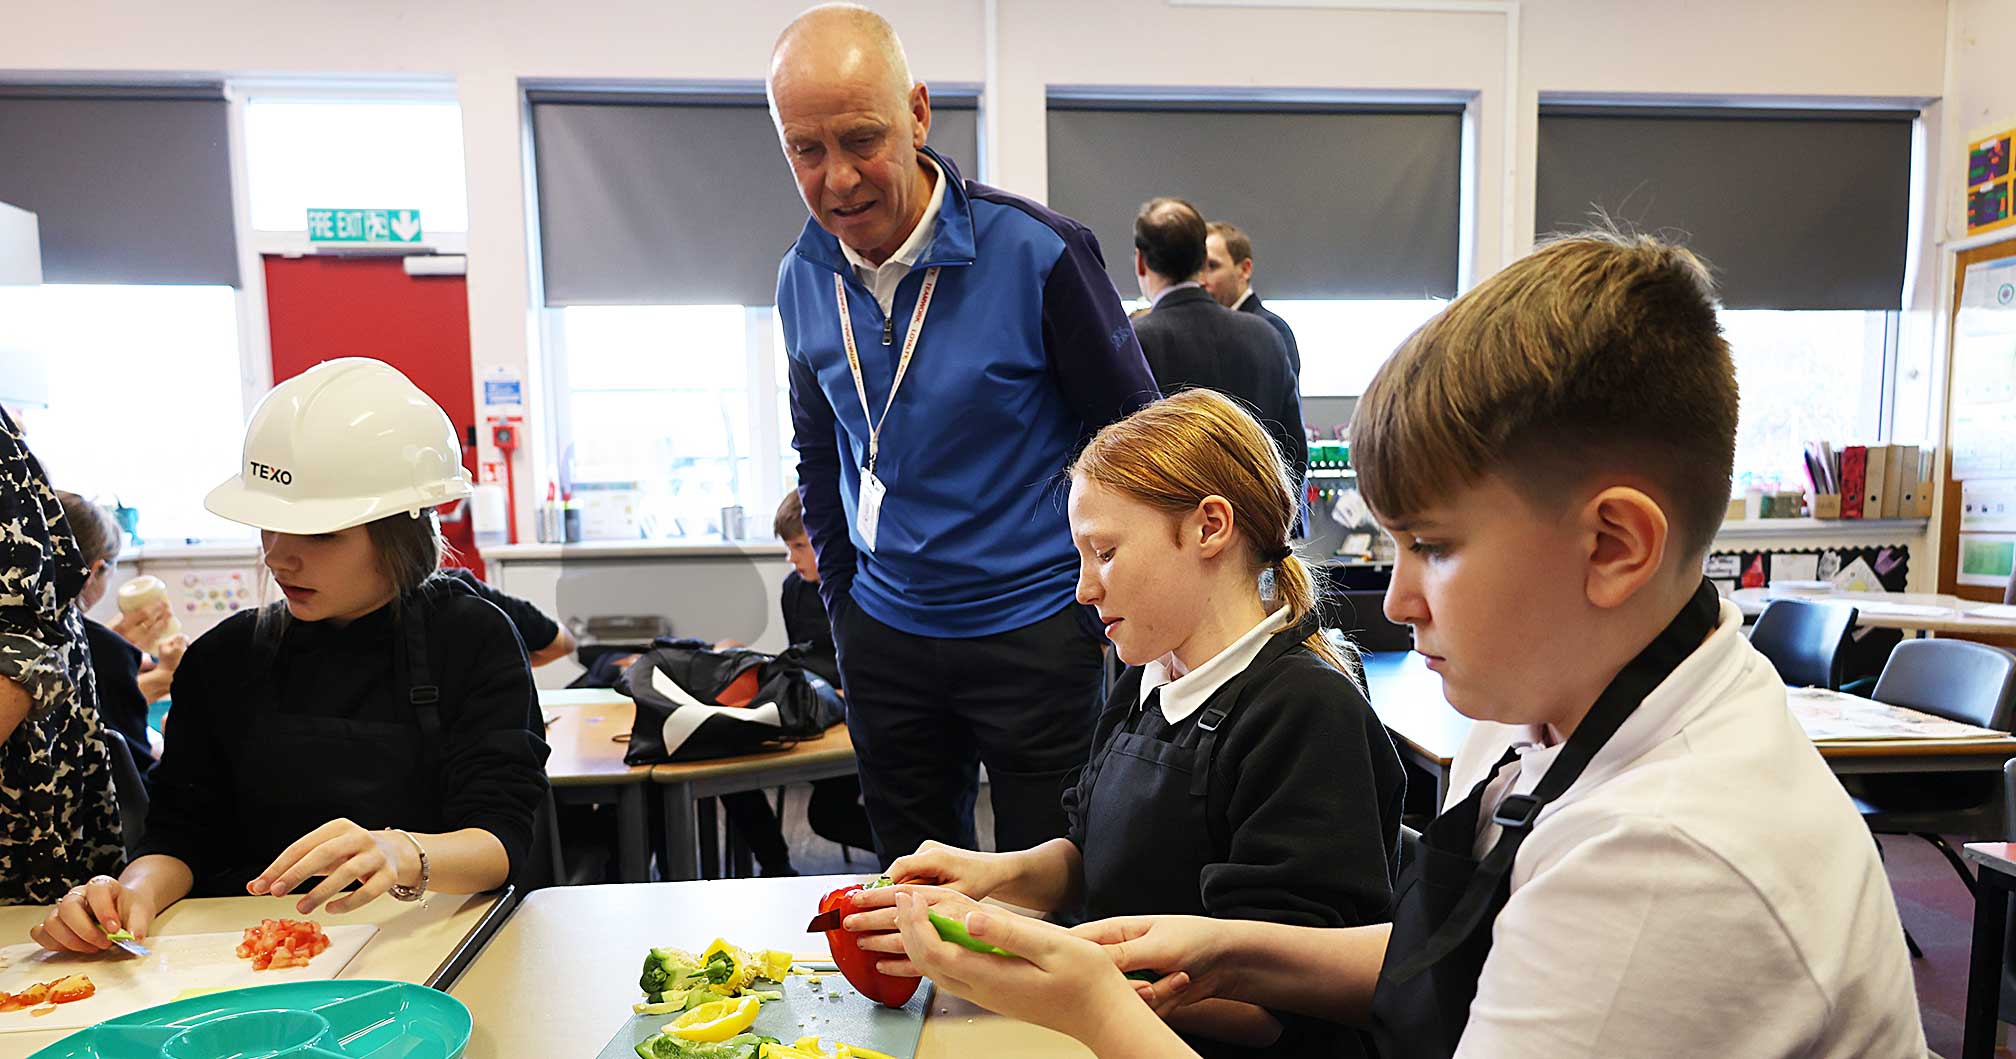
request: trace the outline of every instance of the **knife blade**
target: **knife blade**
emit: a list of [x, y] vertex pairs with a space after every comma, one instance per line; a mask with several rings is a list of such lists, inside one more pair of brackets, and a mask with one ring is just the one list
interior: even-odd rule
[[842, 929], [843, 920], [850, 912], [840, 909], [836, 909], [817, 914], [808, 924], [805, 930], [809, 933], [822, 933], [828, 931]]
[[113, 935], [108, 935], [108, 939], [115, 946], [129, 954], [138, 957], [152, 956], [151, 950], [135, 940], [129, 935], [124, 937]]

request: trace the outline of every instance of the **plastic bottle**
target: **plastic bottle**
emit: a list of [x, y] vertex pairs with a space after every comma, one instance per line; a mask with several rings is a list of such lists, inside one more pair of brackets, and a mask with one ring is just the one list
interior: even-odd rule
[[[122, 614], [131, 615], [157, 604], [169, 605], [165, 582], [151, 575], [140, 575], [130, 579], [121, 585], [117, 593], [117, 605]], [[156, 655], [161, 641], [182, 635], [183, 628], [171, 609], [169, 620], [160, 638], [151, 643], [135, 643], [137, 647], [151, 655]]]

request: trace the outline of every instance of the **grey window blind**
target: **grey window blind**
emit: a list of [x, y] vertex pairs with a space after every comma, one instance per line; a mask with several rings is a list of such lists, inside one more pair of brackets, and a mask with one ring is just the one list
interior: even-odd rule
[[1209, 220], [1226, 220], [1248, 232], [1254, 243], [1255, 287], [1270, 299], [1411, 299], [1452, 296], [1456, 288], [1461, 158], [1460, 106], [1358, 107], [1234, 103], [1179, 106], [1052, 98], [1048, 115], [1049, 204], [1097, 233], [1116, 287], [1127, 297], [1134, 297], [1132, 223], [1140, 204], [1156, 195], [1177, 195], [1195, 204]]
[[239, 280], [228, 142], [227, 108], [220, 84], [157, 87], [0, 86], [0, 200], [38, 214], [45, 283], [236, 285]]
[[[598, 304], [772, 304], [778, 266], [808, 219], [761, 94], [625, 93], [537, 90], [530, 91], [546, 305], [555, 306]], [[972, 96], [935, 96], [929, 143], [971, 178], [976, 176], [977, 108]]]
[[1536, 230], [1540, 235], [1588, 227], [1599, 213], [1630, 229], [1679, 237], [1713, 266], [1725, 305], [1734, 309], [1899, 309], [1906, 254], [1913, 113], [1893, 111], [1791, 111], [1720, 108], [1636, 108], [1548, 105], [1541, 110], [1537, 136]]

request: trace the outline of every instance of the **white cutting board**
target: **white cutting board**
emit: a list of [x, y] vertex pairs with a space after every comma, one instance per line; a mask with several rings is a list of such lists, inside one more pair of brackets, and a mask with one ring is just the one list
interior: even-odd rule
[[96, 993], [88, 999], [60, 1005], [47, 1015], [36, 1017], [28, 1009], [0, 1013], [0, 1033], [76, 1029], [171, 1001], [189, 990], [229, 989], [286, 982], [334, 979], [380, 928], [372, 923], [324, 926], [331, 946], [304, 967], [254, 971], [250, 960], [236, 956], [235, 949], [242, 941], [242, 931], [149, 937], [142, 943], [153, 951], [150, 957], [133, 957], [116, 948], [97, 955], [52, 952], [32, 943], [0, 948], [0, 989], [12, 993], [71, 974], [86, 974], [96, 986]]

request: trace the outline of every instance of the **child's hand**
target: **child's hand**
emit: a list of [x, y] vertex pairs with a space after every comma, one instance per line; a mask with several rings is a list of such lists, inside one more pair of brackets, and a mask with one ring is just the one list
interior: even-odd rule
[[145, 940], [157, 911], [146, 892], [101, 874], [71, 890], [51, 908], [41, 923], [31, 927], [30, 938], [45, 949], [91, 954], [110, 949], [108, 934], [121, 929], [129, 930], [136, 940]]
[[130, 613], [123, 612], [110, 628], [129, 642], [146, 650], [151, 650], [165, 633], [172, 618], [172, 610], [167, 602], [157, 602], [139, 611]]
[[962, 849], [927, 839], [913, 854], [897, 858], [886, 872], [893, 882], [933, 885], [956, 891], [976, 900], [983, 899], [1007, 882], [1008, 871], [1002, 855]]
[[1134, 981], [1136, 992], [1165, 1019], [1176, 1008], [1221, 995], [1224, 975], [1219, 944], [1224, 936], [1224, 925], [1203, 917], [1177, 916], [1146, 916], [1106, 919], [1080, 925], [1071, 931], [1076, 937], [1098, 943], [1119, 972], [1156, 972], [1162, 976], [1154, 981]]
[[[994, 908], [973, 911], [965, 921], [972, 937], [1021, 955], [1019, 959], [977, 952], [941, 939], [927, 918], [925, 901], [914, 894], [899, 893], [895, 900], [900, 935], [912, 964], [941, 988], [998, 1013], [1054, 1029], [1089, 1043], [1095, 1035], [1124, 1030], [1139, 1049], [1130, 1054], [1167, 1056], [1191, 1054], [1132, 997], [1133, 991], [1101, 947], [1056, 926]], [[1168, 1033], [1167, 1043], [1157, 1043], [1142, 1034]]]
[[896, 899], [898, 894], [907, 894], [924, 902], [930, 910], [961, 920], [984, 906], [956, 891], [942, 887], [906, 884], [860, 890], [853, 895], [853, 906], [860, 910], [847, 916], [843, 924], [846, 930], [863, 934], [856, 942], [862, 950], [892, 954], [897, 958], [880, 962], [877, 969], [890, 975], [915, 977], [922, 974], [904, 955], [906, 951], [897, 929]]
[[162, 640], [157, 647], [157, 667], [164, 672], [173, 673], [178, 667], [188, 645], [187, 638], [181, 634]]

